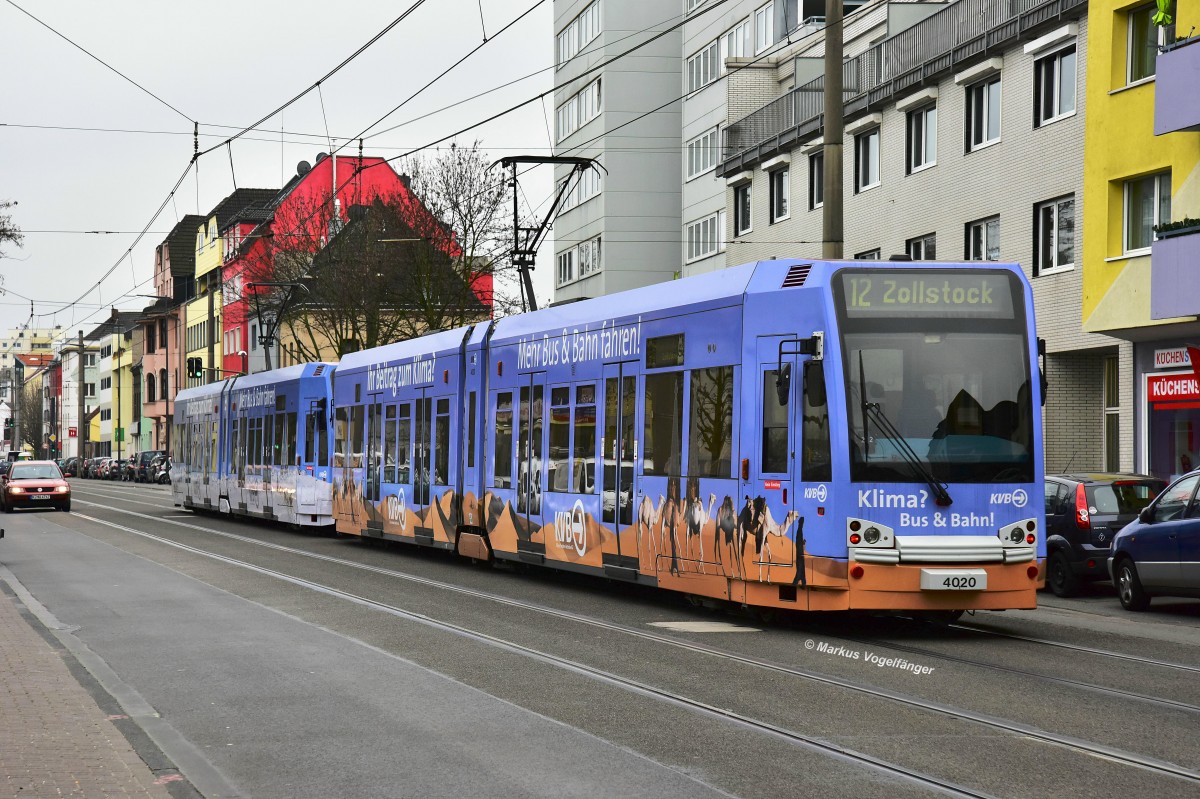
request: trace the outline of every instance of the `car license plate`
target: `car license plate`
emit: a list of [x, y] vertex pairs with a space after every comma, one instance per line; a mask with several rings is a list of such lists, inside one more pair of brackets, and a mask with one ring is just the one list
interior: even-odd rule
[[47, 494], [34, 494], [29, 496], [33, 500], [48, 500], [52, 497]]
[[982, 569], [921, 569], [920, 586], [921, 590], [954, 591], [974, 591], [987, 590], [987, 572]]

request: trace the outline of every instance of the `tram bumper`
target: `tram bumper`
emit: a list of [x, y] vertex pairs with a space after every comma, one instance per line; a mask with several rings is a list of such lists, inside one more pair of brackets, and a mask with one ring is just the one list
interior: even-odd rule
[[943, 610], [1036, 608], [1036, 591], [1044, 584], [1044, 562], [1037, 558], [1035, 535], [1026, 541], [1023, 525], [1018, 532], [1022, 535], [1009, 537], [1006, 530], [996, 536], [978, 535], [932, 536], [896, 536], [891, 547], [850, 547], [848, 568], [849, 606], [853, 609]]

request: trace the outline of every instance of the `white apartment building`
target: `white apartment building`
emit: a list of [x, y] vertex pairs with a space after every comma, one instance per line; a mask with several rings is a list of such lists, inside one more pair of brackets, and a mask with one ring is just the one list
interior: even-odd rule
[[[81, 354], [79, 346], [79, 333], [72, 336], [63, 330], [53, 343], [62, 368], [62, 391], [59, 406], [60, 421], [57, 426], [60, 440], [60, 457], [66, 458], [80, 456], [80, 447], [86, 434], [79, 416], [79, 403], [81, 387], [79, 367], [82, 353], [83, 373], [82, 388], [85, 418], [94, 408], [98, 398], [97, 369], [99, 346], [85, 339]], [[76, 435], [71, 435], [73, 429]]]
[[[599, 296], [673, 278], [679, 271], [680, 201], [680, 154], [677, 147], [680, 128], [681, 31], [677, 28], [608, 65], [602, 64], [679, 24], [682, 10], [680, 0], [558, 0], [554, 1], [556, 72], [554, 123], [555, 155], [595, 158], [603, 169], [587, 171], [570, 183], [568, 203], [554, 223], [555, 258], [554, 269], [555, 301]], [[570, 167], [555, 166], [555, 180], [559, 186], [568, 176]]]

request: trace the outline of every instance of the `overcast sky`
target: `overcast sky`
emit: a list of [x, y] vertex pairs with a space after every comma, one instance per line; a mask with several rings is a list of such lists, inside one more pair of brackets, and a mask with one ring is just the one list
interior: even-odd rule
[[[388, 3], [366, 0], [193, 3], [135, 0], [100, 3], [93, 0], [0, 0], [0, 198], [19, 202], [11, 213], [26, 235], [23, 248], [8, 245], [0, 267], [6, 294], [0, 298], [0, 332], [26, 323], [32, 298], [36, 325], [90, 330], [111, 307], [140, 308], [152, 300], [122, 296], [132, 292], [152, 293], [153, 250], [184, 213], [206, 213], [236, 187], [278, 188], [294, 173], [296, 164], [331, 148], [323, 136], [353, 138], [490, 36], [487, 46], [372, 130], [401, 126], [366, 141], [363, 154], [390, 157], [424, 145], [546, 91], [553, 85], [551, 1], [545, 0], [502, 36], [497, 33], [538, 0], [429, 0], [315, 90], [253, 132], [232, 144], [232, 156], [223, 148], [201, 158], [139, 244], [133, 245], [187, 166], [193, 152], [192, 121], [200, 122], [200, 150], [217, 144], [300, 93], [383, 30], [416, 0]], [[552, 96], [458, 138], [461, 145], [478, 138], [492, 159], [521, 152], [549, 154], [548, 120], [553, 112]], [[522, 179], [523, 192], [533, 206], [545, 202], [553, 181], [549, 166]], [[552, 249], [543, 248], [535, 278], [540, 303], [551, 299]], [[156, 100], [26, 15], [18, 6], [155, 95]], [[471, 96], [532, 74], [517, 84], [468, 101]], [[118, 263], [96, 292], [97, 280]]]

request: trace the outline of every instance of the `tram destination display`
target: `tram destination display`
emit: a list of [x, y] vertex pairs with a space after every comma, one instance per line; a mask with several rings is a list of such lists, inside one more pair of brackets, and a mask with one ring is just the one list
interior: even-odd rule
[[884, 270], [846, 270], [837, 275], [839, 289], [835, 294], [848, 318], [907, 317], [959, 317], [964, 316], [1013, 320], [1014, 310], [1010, 277], [1004, 273], [975, 271], [955, 272], [946, 270], [925, 272], [891, 272]]

